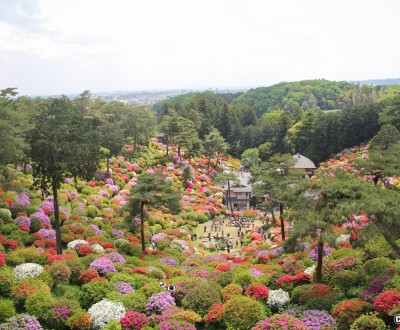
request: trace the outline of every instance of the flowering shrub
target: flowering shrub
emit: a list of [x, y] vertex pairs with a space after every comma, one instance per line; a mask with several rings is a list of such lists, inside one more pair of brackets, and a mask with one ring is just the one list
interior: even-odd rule
[[253, 298], [257, 300], [265, 301], [268, 299], [269, 291], [267, 287], [265, 285], [261, 284], [250, 284], [247, 288], [245, 292], [246, 295], [250, 295]]
[[210, 285], [207, 283], [203, 283], [198, 285], [193, 288], [189, 289], [182, 301], [182, 306], [186, 308], [194, 311], [200, 315], [203, 316], [207, 314], [211, 306], [217, 304], [221, 303], [221, 293], [220, 288], [216, 285]]
[[292, 299], [294, 303], [298, 303], [300, 305], [304, 305], [311, 300], [317, 298], [329, 300], [329, 301], [334, 299], [335, 295], [332, 287], [327, 285], [321, 284], [312, 284], [306, 285], [296, 287], [292, 293]]
[[92, 279], [100, 276], [98, 272], [94, 269], [87, 269], [83, 271], [82, 271], [79, 276], [79, 281], [82, 283], [89, 283]]
[[249, 328], [254, 326], [257, 322], [266, 318], [265, 308], [263, 304], [251, 298], [244, 296], [235, 296], [224, 304], [224, 308], [223, 319], [228, 328], [228, 329], [243, 330], [248, 330]]
[[164, 264], [171, 266], [171, 267], [175, 267], [179, 265], [178, 261], [177, 261], [174, 259], [169, 257], [165, 257], [158, 260], [158, 261]]
[[5, 263], [5, 257], [4, 253], [1, 253], [0, 251], [0, 267], [4, 267]]
[[339, 325], [349, 328], [352, 323], [360, 316], [368, 311], [372, 310], [372, 305], [357, 298], [354, 299], [344, 300], [335, 305], [332, 310], [332, 314], [335, 319]]
[[126, 312], [124, 306], [120, 303], [110, 301], [106, 299], [104, 299], [90, 307], [88, 311], [91, 320], [96, 328], [104, 328], [111, 320], [115, 319], [120, 320], [124, 316]]
[[211, 324], [211, 323], [215, 324], [221, 322], [223, 318], [224, 308], [224, 306], [220, 304], [216, 304], [211, 307], [207, 315], [204, 316], [204, 321], [205, 319], [206, 324]]
[[300, 320], [293, 316], [282, 314], [278, 314], [257, 323], [251, 330], [308, 330], [309, 328]]
[[243, 288], [240, 286], [236, 284], [231, 283], [222, 289], [222, 294], [224, 302], [225, 301], [231, 299], [233, 296], [238, 295], [242, 295], [243, 291]]
[[58, 262], [52, 264], [49, 268], [49, 272], [53, 279], [55, 284], [67, 284], [69, 281], [71, 275], [71, 271], [69, 267], [66, 265], [62, 263]]
[[124, 257], [120, 254], [116, 252], [110, 252], [112, 253], [108, 253], [107, 256], [112, 262], [119, 262], [117, 263], [125, 264], [126, 262]]
[[268, 306], [272, 309], [280, 311], [290, 302], [290, 298], [288, 292], [285, 291], [281, 289], [277, 289], [279, 290], [270, 290], [267, 302]]
[[371, 330], [375, 329], [378, 330], [382, 330], [387, 329], [387, 328], [384, 321], [383, 320], [379, 318], [377, 313], [368, 313], [370, 314], [366, 314], [362, 315], [353, 322], [350, 328], [352, 330], [367, 330], [365, 329]]
[[8, 319], [7, 322], [0, 325], [0, 329], [3, 330], [15, 329], [16, 330], [41, 330], [43, 329], [36, 317], [28, 314], [19, 314], [21, 315], [14, 316]]
[[[318, 255], [318, 246], [315, 246], [311, 251], [308, 256], [311, 260], [317, 261]], [[332, 248], [328, 246], [324, 246], [323, 249], [323, 256], [326, 256], [330, 254], [333, 250]]]
[[364, 289], [359, 296], [359, 298], [370, 303], [373, 303], [377, 295], [382, 292], [385, 283], [390, 279], [391, 279], [391, 276], [382, 276], [384, 277], [379, 277], [372, 280], [369, 285], [368, 288]]
[[67, 248], [71, 249], [75, 249], [77, 245], [84, 244], [90, 244], [86, 241], [81, 239], [77, 239], [79, 240], [74, 240], [70, 242], [67, 244]]
[[378, 295], [373, 305], [374, 309], [380, 313], [384, 315], [390, 315], [390, 312], [400, 304], [400, 290], [386, 290]]
[[95, 259], [89, 266], [89, 268], [94, 269], [101, 275], [105, 275], [109, 272], [117, 272], [117, 271], [112, 261], [106, 257], [102, 257]]
[[119, 281], [114, 284], [114, 287], [116, 291], [122, 294], [126, 294], [130, 292], [134, 292], [135, 291], [131, 285], [130, 283], [126, 282]]
[[123, 329], [124, 330], [139, 330], [143, 327], [149, 324], [148, 319], [146, 316], [138, 312], [134, 311], [128, 311], [120, 320], [121, 325]]
[[146, 310], [148, 315], [153, 314], [161, 314], [168, 306], [175, 305], [175, 301], [174, 299], [169, 292], [158, 292], [160, 293], [153, 294], [147, 301], [146, 306]]
[[66, 322], [68, 326], [72, 329], [76, 330], [80, 329], [85, 330], [91, 330], [92, 328], [92, 322], [90, 319], [90, 315], [86, 312], [81, 311], [76, 313], [69, 318]]
[[94, 244], [91, 246], [94, 253], [98, 254], [102, 254], [106, 251], [105, 250], [102, 245], [95, 243], [97, 244]]
[[21, 280], [28, 277], [35, 277], [39, 275], [44, 271], [43, 267], [37, 264], [33, 263], [25, 263], [15, 267], [13, 271], [14, 275], [17, 280]]
[[[290, 315], [298, 317], [310, 330], [332, 330], [336, 329], [336, 323], [333, 317], [324, 311], [316, 310], [307, 310], [303, 311], [298, 309], [291, 309], [287, 313]], [[293, 310], [295, 311], [292, 313]]]

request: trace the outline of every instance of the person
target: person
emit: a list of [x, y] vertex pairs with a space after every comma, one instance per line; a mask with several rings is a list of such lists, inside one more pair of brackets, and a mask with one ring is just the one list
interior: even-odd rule
[[173, 284], [170, 284], [168, 287], [168, 293], [169, 291], [172, 297], [174, 295], [175, 287]]
[[166, 289], [167, 287], [166, 283], [163, 281], [162, 280], [159, 284], [161, 288]]
[[237, 249], [238, 247], [238, 241], [236, 239], [236, 243], [235, 244]]
[[197, 240], [197, 235], [196, 232], [193, 236], [194, 240]]
[[211, 232], [209, 232], [208, 234], [208, 238], [210, 241], [211, 236]]
[[240, 242], [242, 248], [243, 245], [243, 240], [241, 238]]
[[204, 225], [204, 233], [206, 233], [207, 227], [208, 226]]
[[228, 255], [230, 252], [230, 244], [229, 246], [228, 244], [227, 249]]
[[222, 237], [224, 237], [224, 230], [222, 228]]

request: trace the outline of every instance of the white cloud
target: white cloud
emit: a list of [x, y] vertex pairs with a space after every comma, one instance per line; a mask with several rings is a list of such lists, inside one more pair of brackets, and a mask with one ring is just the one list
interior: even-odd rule
[[[264, 85], [285, 81], [316, 78], [343, 80], [394, 77], [400, 76], [398, 65], [400, 47], [396, 41], [400, 23], [397, 18], [400, 8], [398, 0], [387, 0], [381, 4], [371, 0], [342, 0], [332, 1], [310, 0], [252, 0], [208, 0], [198, 1], [176, 0], [117, 0], [113, 1], [89, 0], [45, 0], [29, 1], [18, 0], [16, 5], [6, 1], [10, 14], [7, 19], [0, 15], [0, 74], [4, 77], [3, 82], [20, 88], [21, 93], [59, 93], [89, 89], [93, 90], [175, 88]], [[38, 71], [42, 75], [33, 77]]]

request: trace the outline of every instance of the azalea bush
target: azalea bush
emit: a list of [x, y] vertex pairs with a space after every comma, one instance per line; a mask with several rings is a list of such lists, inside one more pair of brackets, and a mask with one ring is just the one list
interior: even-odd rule
[[190, 309], [202, 316], [207, 314], [211, 306], [221, 303], [221, 288], [217, 285], [211, 285], [205, 284], [200, 284], [188, 290], [187, 294], [185, 296], [182, 301], [182, 306], [185, 308]]
[[259, 321], [265, 319], [267, 315], [266, 312], [265, 306], [261, 303], [251, 298], [244, 296], [235, 296], [230, 299], [223, 305], [224, 307], [223, 318], [224, 322], [229, 329], [243, 330], [247, 330], [255, 325]]
[[287, 306], [290, 301], [289, 293], [281, 289], [277, 289], [279, 290], [271, 290], [269, 291], [269, 295], [267, 301], [267, 305], [274, 311], [281, 311]]
[[110, 321], [115, 319], [119, 320], [125, 315], [126, 311], [123, 305], [120, 303], [113, 302], [106, 299], [104, 299], [90, 307], [88, 311], [91, 320], [95, 328], [104, 328]]
[[377, 313], [367, 313], [369, 314], [364, 314], [357, 318], [351, 325], [350, 330], [367, 330], [365, 329], [371, 330], [375, 329], [377, 330], [381, 330], [390, 329], [388, 328], [383, 320], [379, 318]]
[[25, 263], [15, 267], [13, 271], [14, 275], [17, 280], [21, 280], [25, 278], [32, 277], [36, 277], [41, 274], [44, 270], [44, 268], [40, 265], [33, 263]]
[[149, 324], [148, 319], [145, 315], [135, 311], [128, 311], [120, 320], [121, 325], [123, 329], [124, 330], [139, 330], [143, 328], [145, 326]]
[[155, 294], [154, 294], [147, 300], [146, 307], [146, 311], [148, 315], [155, 314], [161, 314], [167, 307], [172, 305], [176, 305], [174, 299], [169, 292], [160, 292]]
[[278, 314], [257, 323], [252, 329], [253, 330], [308, 330], [310, 329], [300, 320], [295, 317], [287, 315], [282, 314]]
[[357, 298], [353, 299], [343, 300], [337, 304], [332, 308], [332, 314], [335, 319], [338, 323], [339, 327], [342, 328], [348, 329], [353, 322], [361, 315], [372, 310], [372, 305]]

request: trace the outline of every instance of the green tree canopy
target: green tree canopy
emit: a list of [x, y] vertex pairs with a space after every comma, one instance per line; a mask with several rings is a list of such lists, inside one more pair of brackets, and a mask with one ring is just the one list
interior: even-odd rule
[[141, 232], [141, 237], [142, 249], [144, 252], [145, 248], [144, 226], [146, 215], [146, 211], [156, 208], [164, 207], [171, 212], [179, 212], [181, 208], [180, 195], [176, 190], [171, 182], [166, 180], [167, 175], [160, 171], [156, 171], [153, 173], [145, 172], [138, 176], [137, 184], [132, 188], [129, 201], [126, 205], [125, 209], [129, 212], [131, 217], [126, 219], [127, 224], [133, 227], [132, 217], [136, 216], [140, 216], [141, 222], [140, 226]]
[[54, 199], [55, 224], [57, 247], [57, 253], [61, 255], [62, 249], [60, 231], [60, 226], [57, 189], [58, 190], [65, 177], [80, 177], [85, 179], [89, 179], [97, 169], [100, 157], [100, 140], [92, 121], [88, 118], [84, 117], [77, 107], [73, 106], [71, 101], [66, 97], [49, 100], [48, 106], [43, 107], [34, 119], [35, 127], [29, 132], [28, 139], [30, 147], [29, 155], [32, 162], [34, 175], [36, 179], [36, 184], [45, 190], [51, 187]]

